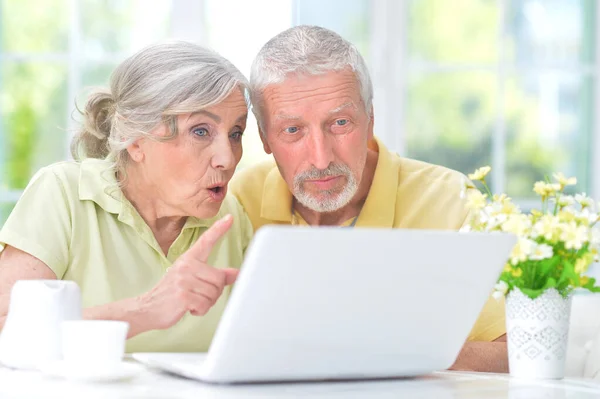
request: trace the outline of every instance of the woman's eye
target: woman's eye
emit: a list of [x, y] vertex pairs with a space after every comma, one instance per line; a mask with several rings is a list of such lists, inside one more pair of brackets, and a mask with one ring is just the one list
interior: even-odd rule
[[335, 121], [335, 124], [338, 126], [343, 126], [347, 124], [348, 122], [348, 120], [346, 119], [339, 119]]
[[208, 135], [208, 130], [204, 128], [196, 128], [192, 130], [192, 134], [193, 133], [198, 136], [203, 137]]
[[291, 126], [293, 127], [289, 127], [284, 130], [286, 133], [293, 134], [297, 133], [299, 129], [297, 128], [299, 127]]

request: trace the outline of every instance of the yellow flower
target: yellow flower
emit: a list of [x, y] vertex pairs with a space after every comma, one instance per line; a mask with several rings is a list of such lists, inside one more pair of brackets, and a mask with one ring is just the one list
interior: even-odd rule
[[499, 281], [494, 287], [494, 290], [492, 296], [494, 299], [499, 300], [503, 298], [506, 294], [508, 291], [509, 287], [507, 283], [503, 281]]
[[566, 250], [573, 249], [578, 250], [582, 248], [583, 244], [589, 240], [589, 229], [585, 226], [578, 226], [575, 222], [571, 222], [564, 225], [560, 238], [560, 240], [564, 242], [565, 248]]
[[584, 273], [588, 270], [589, 264], [588, 260], [583, 257], [576, 260], [574, 268], [575, 273], [579, 274], [583, 274]]
[[580, 285], [583, 286], [587, 284], [588, 284], [589, 280], [589, 277], [585, 276], [584, 276], [580, 278]]
[[522, 269], [518, 268], [515, 269], [511, 271], [513, 272], [511, 273], [513, 277], [521, 277], [523, 273]]
[[532, 260], [541, 260], [545, 259], [550, 258], [553, 256], [553, 248], [550, 246], [546, 244], [537, 244], [533, 250], [531, 255], [530, 258]]
[[574, 204], [575, 202], [574, 198], [572, 196], [566, 195], [562, 195], [557, 199], [557, 203], [558, 205], [561, 209]]
[[544, 215], [537, 221], [533, 227], [533, 237], [543, 237], [549, 241], [553, 241], [557, 240], [560, 233], [560, 221], [558, 217], [551, 215]]
[[468, 178], [472, 180], [483, 181], [487, 175], [491, 170], [491, 166], [485, 166], [478, 169], [473, 173], [468, 175]]
[[588, 207], [592, 208], [594, 204], [594, 203], [593, 199], [587, 196], [585, 192], [580, 194], [576, 194], [575, 197], [575, 201], [579, 203], [582, 209], [588, 208]]
[[492, 198], [494, 205], [494, 210], [498, 213], [507, 214], [505, 215], [517, 214], [520, 212], [519, 208], [512, 201], [512, 199], [505, 194], [497, 195], [499, 194], [494, 194]]
[[460, 194], [460, 197], [461, 199], [466, 197], [468, 192], [469, 192], [473, 189], [476, 189], [472, 182], [471, 182], [465, 178], [463, 184]]
[[587, 226], [593, 225], [594, 224], [598, 221], [599, 217], [597, 213], [591, 211], [589, 207], [587, 207], [582, 209], [582, 211], [573, 213], [574, 216], [574, 220], [580, 224]]
[[487, 202], [487, 195], [483, 194], [478, 190], [470, 190], [467, 194], [467, 207], [472, 208], [470, 209], [480, 210], [486, 206]]
[[512, 233], [518, 236], [521, 236], [528, 232], [531, 227], [531, 222], [527, 216], [522, 214], [510, 214], [507, 219], [502, 225], [502, 230], [506, 232]]
[[555, 194], [556, 192], [561, 190], [561, 186], [558, 184], [554, 184], [548, 183], [541, 181], [539, 181], [534, 184], [534, 188], [533, 191], [544, 198]]
[[577, 181], [576, 177], [571, 177], [567, 178], [562, 172], [558, 172], [560, 173], [556, 173], [553, 175], [556, 180], [560, 186], [562, 191], [566, 185], [567, 186], [574, 185], [578, 182]]
[[534, 209], [530, 212], [534, 222], [536, 221], [544, 215], [544, 213], [536, 209]]
[[564, 222], [568, 223], [570, 222], [574, 222], [576, 218], [576, 216], [572, 211], [566, 210], [562, 210], [558, 212], [558, 219], [560, 222]]
[[508, 263], [504, 266], [503, 272], [511, 272], [512, 270], [512, 266]]
[[526, 261], [531, 254], [535, 244], [532, 240], [525, 238], [520, 238], [515, 246], [512, 251], [511, 256], [511, 264], [515, 265], [521, 262]]

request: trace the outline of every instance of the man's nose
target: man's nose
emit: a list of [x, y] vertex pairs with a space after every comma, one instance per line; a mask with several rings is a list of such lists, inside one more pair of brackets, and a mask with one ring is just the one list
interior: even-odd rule
[[331, 138], [320, 129], [310, 133], [310, 137], [307, 144], [308, 148], [308, 156], [309, 160], [313, 166], [321, 170], [325, 169], [334, 161], [333, 148], [331, 141]]

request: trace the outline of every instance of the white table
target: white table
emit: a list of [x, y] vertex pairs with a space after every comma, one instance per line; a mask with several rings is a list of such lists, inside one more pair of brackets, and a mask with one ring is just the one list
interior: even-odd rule
[[154, 371], [146, 370], [133, 380], [119, 383], [79, 383], [47, 377], [37, 372], [16, 371], [0, 367], [0, 398], [80, 398], [84, 399], [105, 398], [167, 399], [184, 398], [202, 399], [265, 398], [341, 398], [345, 399], [360, 398], [428, 398], [443, 399], [508, 398], [512, 399], [563, 398], [574, 398], [581, 399], [600, 397], [600, 382], [580, 379], [568, 379], [556, 381], [522, 381], [510, 378], [506, 375], [475, 373], [441, 372], [419, 378], [364, 382], [263, 384], [224, 386], [211, 385], [180, 378]]

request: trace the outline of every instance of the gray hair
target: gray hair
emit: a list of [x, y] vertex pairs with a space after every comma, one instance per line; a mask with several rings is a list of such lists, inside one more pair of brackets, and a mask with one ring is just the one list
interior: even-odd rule
[[336, 33], [330, 30], [316, 26], [301, 25], [289, 29], [275, 36], [264, 45], [253, 62], [251, 69], [250, 81], [253, 110], [262, 128], [261, 113], [261, 92], [269, 85], [283, 82], [289, 74], [302, 74], [315, 75], [349, 68], [355, 73], [360, 87], [361, 97], [367, 113], [371, 113], [373, 97], [373, 87], [366, 63], [356, 47]]
[[[71, 142], [71, 151], [74, 158], [79, 160], [85, 158], [112, 158], [116, 170], [123, 172], [128, 159], [127, 147], [140, 138], [145, 137], [157, 140], [167, 140], [177, 136], [177, 115], [195, 112], [219, 103], [229, 96], [236, 88], [246, 92], [249, 84], [241, 72], [230, 62], [215, 52], [191, 43], [178, 41], [157, 44], [147, 47], [122, 62], [113, 72], [110, 79], [110, 89], [100, 89], [91, 94], [85, 107], [81, 112], [83, 119], [82, 127]], [[165, 138], [155, 137], [149, 133], [162, 122], [169, 127], [171, 135]]]

